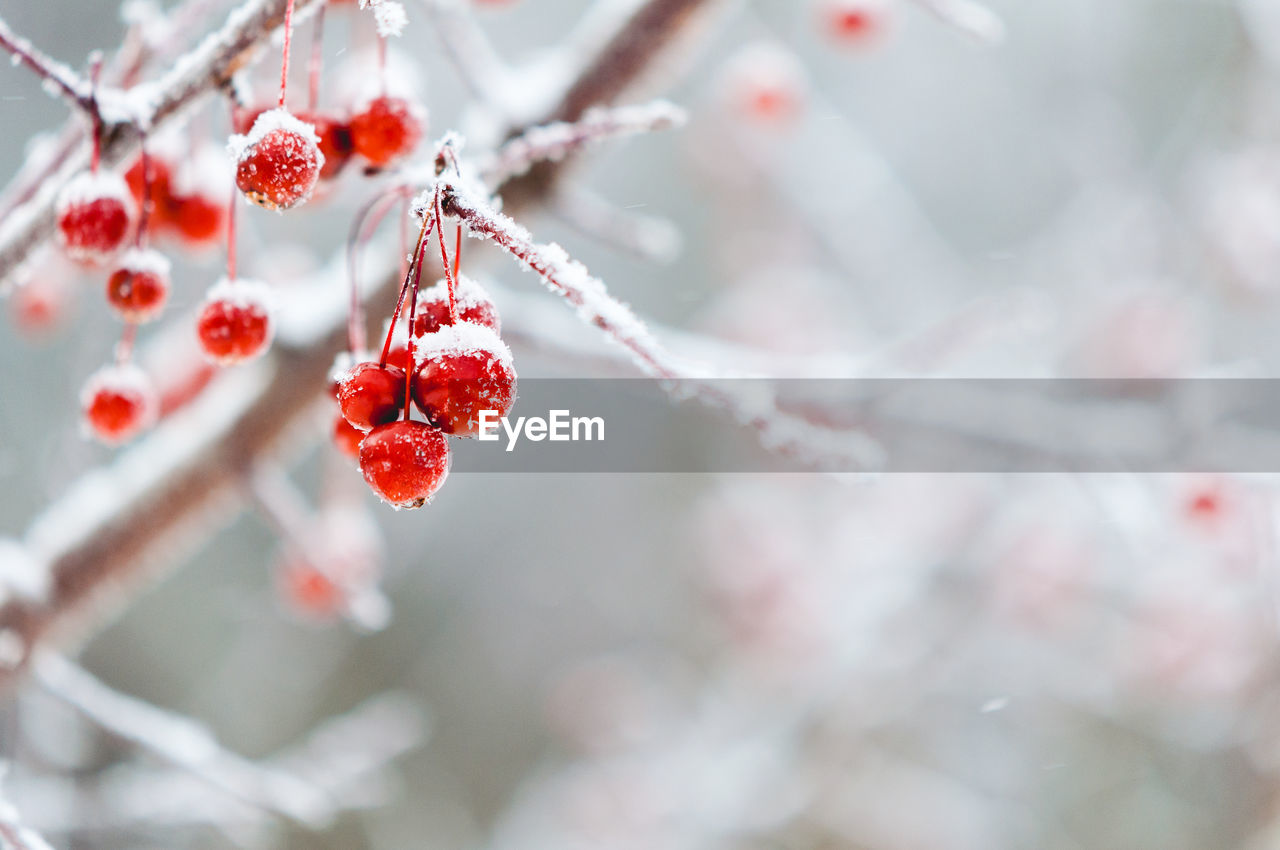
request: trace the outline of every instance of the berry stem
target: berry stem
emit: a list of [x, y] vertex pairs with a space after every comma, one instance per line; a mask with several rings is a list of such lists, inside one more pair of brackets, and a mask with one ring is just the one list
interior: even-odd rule
[[227, 277], [229, 281], [235, 281], [237, 270], [237, 206], [236, 202], [240, 194], [240, 190], [233, 179], [228, 208], [227, 238], [228, 242], [227, 257]]
[[9, 53], [16, 62], [23, 64], [43, 80], [53, 85], [63, 97], [92, 115], [96, 112], [92, 99], [85, 91], [84, 83], [68, 68], [52, 59], [37, 48], [29, 41], [16, 34], [3, 19], [0, 19], [0, 49]]
[[462, 239], [463, 235], [462, 226], [460, 222], [456, 225], [455, 232], [455, 241], [452, 272], [455, 280], [459, 277], [461, 250], [462, 252]]
[[377, 38], [378, 52], [377, 56], [380, 82], [380, 94], [385, 97], [387, 93], [387, 39], [379, 34]]
[[288, 0], [285, 11], [280, 92], [278, 106], [281, 110], [285, 107], [292, 31], [292, 22], [294, 7], [294, 0]]
[[[406, 275], [394, 310], [380, 357], [379, 366], [385, 368], [394, 335], [410, 285], [410, 277]], [[436, 221], [434, 213], [427, 217], [422, 226], [414, 252], [415, 257], [420, 257], [423, 252], [423, 246], [430, 236]], [[414, 268], [418, 267], [421, 263], [415, 263]], [[412, 337], [412, 327], [408, 336]]]
[[[425, 239], [420, 246], [416, 255], [412, 291], [410, 297], [410, 311], [408, 321], [408, 336], [406, 366], [404, 420], [409, 421], [410, 417], [412, 393], [412, 381], [416, 366], [416, 350], [414, 328], [416, 317], [416, 308], [420, 287], [422, 269], [428, 245]], [[443, 226], [441, 221], [438, 238], [443, 238]]]
[[126, 322], [122, 332], [121, 338], [116, 348], [116, 358], [117, 364], [123, 366], [130, 362], [136, 338], [138, 326], [133, 322]]
[[316, 13], [310, 57], [309, 74], [308, 112], [314, 113], [318, 106], [320, 82], [322, 73], [323, 55], [324, 19], [326, 6], [322, 4]]
[[441, 222], [439, 241], [442, 264], [448, 289], [450, 324], [456, 324], [458, 320], [456, 298], [456, 265], [451, 265], [447, 252], [443, 229], [443, 218], [441, 209], [440, 192], [437, 187], [434, 199], [434, 217]]
[[92, 174], [97, 174], [99, 170], [101, 157], [101, 139], [103, 131], [103, 123], [97, 101], [97, 91], [103, 63], [103, 58], [101, 52], [95, 52], [90, 59], [90, 92], [88, 98], [90, 117], [92, 125], [91, 134], [91, 161], [90, 166]]
[[138, 227], [135, 242], [137, 248], [146, 248], [148, 229], [153, 206], [152, 191], [153, 180], [151, 159], [147, 149], [145, 131], [141, 134], [140, 151], [143, 180], [142, 197]]

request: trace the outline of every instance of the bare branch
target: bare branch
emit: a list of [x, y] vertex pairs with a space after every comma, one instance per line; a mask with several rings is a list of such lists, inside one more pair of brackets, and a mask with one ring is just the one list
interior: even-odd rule
[[667, 219], [645, 215], [617, 207], [588, 190], [573, 188], [558, 192], [552, 210], [556, 216], [575, 230], [612, 248], [652, 263], [667, 264], [674, 260], [681, 251], [682, 235], [677, 227]]
[[212, 786], [244, 802], [284, 816], [314, 829], [330, 824], [336, 804], [325, 792], [299, 777], [277, 769], [261, 766], [223, 748], [209, 729], [202, 724], [111, 689], [83, 669], [55, 654], [44, 652], [33, 663], [36, 678], [44, 689], [86, 716], [100, 727], [195, 775]]

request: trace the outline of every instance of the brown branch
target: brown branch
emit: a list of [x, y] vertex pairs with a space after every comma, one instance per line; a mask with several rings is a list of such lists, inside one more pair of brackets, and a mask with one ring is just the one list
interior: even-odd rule
[[[245, 496], [239, 482], [258, 460], [287, 450], [290, 438], [309, 423], [313, 403], [323, 393], [332, 359], [346, 348], [346, 295], [336, 286], [331, 304], [321, 306], [323, 319], [303, 338], [282, 337], [269, 360], [222, 376], [195, 404], [166, 422], [107, 469], [89, 473], [28, 531], [27, 544], [52, 572], [51, 592], [44, 601], [12, 600], [0, 607], [0, 633], [20, 645], [24, 655], [55, 636], [65, 638], [76, 626], [83, 634], [119, 607], [155, 569], [176, 564], [179, 547], [191, 547], [232, 517]], [[567, 114], [589, 89], [605, 99], [617, 96], [645, 67], [639, 56], [652, 60], [688, 18], [688, 11], [707, 0], [651, 0], [622, 27], [601, 56], [585, 72], [599, 78], [588, 86], [579, 81], [561, 99], [556, 115]], [[240, 47], [214, 51], [220, 60], [200, 62], [201, 73], [185, 72], [186, 86], [174, 86], [154, 114], [164, 117], [225, 81], [258, 41], [243, 14], [234, 14], [226, 27]], [[388, 267], [368, 296], [381, 305], [395, 292], [396, 276]], [[264, 29], [282, 13], [284, 0], [265, 0], [252, 18]], [[509, 184], [529, 205], [547, 196], [535, 184]], [[9, 690], [26, 672], [26, 663], [0, 672], [0, 687]], [[0, 270], [13, 267], [14, 247], [0, 243]], [[129, 150], [126, 142], [113, 136], [111, 152], [116, 159]], [[116, 500], [108, 508], [101, 507], [104, 483]], [[617, 55], [620, 65], [615, 70], [603, 57]], [[644, 24], [638, 33], [627, 34], [638, 20]], [[652, 8], [665, 23], [654, 27]], [[544, 170], [553, 175], [560, 165], [552, 163]]]

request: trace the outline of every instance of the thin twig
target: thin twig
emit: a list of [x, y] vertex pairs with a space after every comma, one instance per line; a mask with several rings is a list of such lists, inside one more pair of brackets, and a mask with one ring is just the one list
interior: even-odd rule
[[30, 69], [42, 79], [51, 92], [59, 95], [78, 108], [89, 111], [93, 108], [88, 83], [63, 63], [57, 62], [34, 46], [30, 41], [17, 35], [4, 20], [0, 17], [0, 48], [9, 53], [18, 61]]

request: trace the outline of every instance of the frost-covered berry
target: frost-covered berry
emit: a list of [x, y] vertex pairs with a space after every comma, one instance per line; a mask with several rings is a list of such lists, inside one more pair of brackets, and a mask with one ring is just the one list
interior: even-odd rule
[[354, 150], [375, 166], [386, 166], [412, 153], [425, 134], [426, 120], [421, 111], [407, 100], [397, 97], [383, 96], [374, 99], [351, 119], [350, 130]]
[[123, 255], [107, 281], [106, 294], [108, 302], [125, 321], [143, 323], [158, 317], [166, 304], [170, 288], [170, 263], [168, 259], [156, 251], [147, 249], [131, 249]]
[[[486, 326], [500, 334], [501, 325], [497, 309], [485, 290], [476, 282], [465, 276], [459, 276], [456, 282], [455, 296], [459, 321], [469, 322]], [[422, 293], [417, 301], [414, 325], [414, 334], [419, 336], [435, 332], [451, 322], [448, 291], [445, 281], [439, 281], [435, 286]]]
[[81, 406], [84, 423], [88, 432], [98, 440], [109, 445], [117, 445], [127, 441], [154, 422], [157, 414], [158, 402], [153, 385], [144, 372], [133, 364], [105, 366], [89, 378], [81, 393]]
[[443, 431], [456, 436], [474, 436], [478, 433], [480, 411], [495, 411], [497, 416], [505, 416], [515, 400], [516, 376], [510, 350], [492, 329], [468, 321], [443, 327], [440, 331], [424, 336], [419, 343], [419, 367], [413, 381], [413, 399], [428, 420]]
[[225, 153], [211, 145], [204, 145], [173, 170], [169, 186], [168, 210], [163, 220], [185, 245], [196, 248], [221, 244], [226, 232], [228, 215], [226, 199], [230, 187], [225, 166]]
[[344, 120], [318, 112], [298, 114], [299, 120], [312, 125], [317, 135], [319, 148], [324, 157], [324, 162], [319, 175], [321, 180], [330, 180], [337, 176], [348, 162], [354, 152], [354, 148], [350, 125]]
[[74, 260], [86, 262], [102, 262], [108, 260], [128, 242], [136, 217], [136, 207], [126, 182], [118, 175], [110, 172], [86, 173], [75, 177], [66, 185], [58, 197], [56, 206], [59, 238], [66, 254]]
[[376, 495], [396, 508], [417, 508], [425, 504], [442, 486], [449, 472], [450, 454], [447, 440], [440, 431], [422, 422], [399, 420], [376, 428], [362, 440], [360, 451], [360, 465], [364, 478]]
[[239, 279], [231, 281], [223, 278], [209, 290], [197, 322], [197, 333], [202, 350], [208, 359], [220, 365], [231, 365], [248, 360], [264, 352], [270, 343], [274, 330], [268, 289], [261, 283]]
[[316, 186], [324, 161], [314, 127], [301, 121], [282, 108], [265, 112], [258, 116], [251, 131], [246, 135], [232, 137], [230, 146], [237, 163], [236, 184], [249, 200], [268, 209], [288, 209], [305, 202]]
[[[170, 187], [172, 175], [172, 167], [169, 161], [154, 153], [145, 159], [149, 163], [150, 175], [150, 188], [149, 197], [151, 204], [151, 226], [168, 224], [172, 206]], [[125, 180], [136, 205], [140, 211], [146, 189], [146, 178], [143, 167], [143, 158], [139, 157], [125, 174]]]
[[784, 125], [793, 122], [803, 110], [808, 90], [808, 81], [803, 66], [794, 55], [774, 45], [762, 42], [745, 45], [726, 63], [722, 78], [722, 85], [727, 103], [733, 112], [757, 124]]
[[826, 34], [835, 41], [854, 46], [870, 45], [884, 35], [889, 23], [889, 12], [883, 0], [823, 0], [819, 6], [820, 23]]
[[377, 426], [395, 420], [404, 409], [407, 377], [403, 370], [392, 366], [381, 366], [375, 362], [366, 362], [353, 367], [339, 383], [337, 398], [343, 415], [352, 426], [363, 431], [368, 431]]
[[334, 445], [342, 454], [358, 461], [360, 449], [360, 444], [366, 433], [351, 425], [340, 411], [334, 418], [334, 423], [331, 437]]

